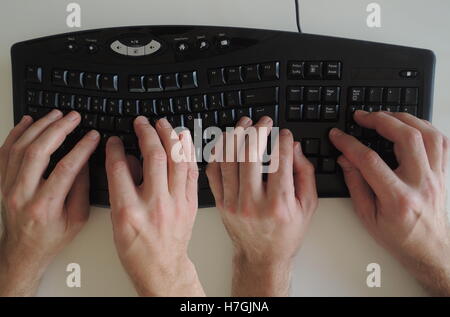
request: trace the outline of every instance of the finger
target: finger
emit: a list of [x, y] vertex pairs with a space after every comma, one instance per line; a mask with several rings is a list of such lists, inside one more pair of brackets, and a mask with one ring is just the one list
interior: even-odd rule
[[62, 112], [58, 110], [54, 110], [31, 125], [19, 138], [10, 148], [8, 159], [8, 164], [6, 172], [5, 180], [3, 186], [6, 193], [9, 189], [14, 183], [16, 179], [22, 163], [24, 153], [27, 147], [50, 125], [54, 122], [62, 117]]
[[[245, 144], [240, 151], [245, 151], [245, 161], [239, 164], [239, 184], [240, 182], [239, 193], [240, 196], [251, 194], [256, 194], [263, 190], [262, 169], [262, 156], [267, 145], [267, 138], [270, 133], [273, 123], [272, 119], [266, 116], [261, 118], [257, 124], [253, 126], [255, 129], [249, 131], [251, 132], [247, 137]], [[253, 128], [251, 127], [246, 130]]]
[[108, 139], [106, 147], [106, 169], [110, 201], [112, 209], [118, 211], [128, 205], [137, 201], [138, 197], [135, 184], [129, 168], [122, 141], [117, 137], [112, 137]]
[[450, 147], [449, 140], [447, 136], [444, 136], [443, 145], [443, 153], [442, 166], [442, 170], [445, 177], [447, 174], [448, 169], [449, 153]]
[[179, 139], [182, 145], [188, 167], [185, 194], [186, 192], [186, 199], [191, 202], [195, 202], [197, 205], [198, 195], [198, 182], [199, 172], [196, 158], [195, 149], [189, 130], [185, 130], [180, 133]]
[[303, 211], [310, 211], [312, 212], [317, 208], [318, 200], [314, 167], [310, 161], [304, 156], [299, 142], [294, 142], [293, 165], [293, 174], [295, 190], [295, 195], [297, 199], [300, 203]]
[[72, 132], [79, 123], [81, 118], [79, 114], [75, 111], [71, 112], [63, 118], [53, 123], [32, 142], [25, 151], [22, 163], [17, 179], [19, 183], [23, 185], [23, 190], [31, 196], [35, 192], [42, 180], [42, 177], [49, 163], [51, 155], [62, 145], [68, 134]]
[[355, 211], [363, 222], [365, 223], [374, 222], [376, 215], [375, 200], [374, 195], [372, 191], [361, 173], [356, 166], [351, 163], [346, 157], [341, 155], [336, 162], [341, 166], [346, 184], [350, 194]]
[[188, 165], [185, 159], [185, 154], [181, 143], [178, 136], [166, 118], [161, 118], [156, 125], [156, 130], [159, 136], [167, 157], [168, 177], [168, 182], [169, 192], [173, 195], [178, 194], [185, 198], [186, 183], [187, 181]]
[[8, 158], [10, 150], [13, 144], [15, 144], [17, 141], [30, 126], [33, 122], [32, 116], [24, 116], [20, 122], [10, 131], [2, 146], [0, 148], [0, 186], [2, 186], [4, 181], [6, 178], [6, 174], [8, 162]]
[[150, 124], [146, 117], [140, 116], [134, 122], [135, 131], [139, 141], [139, 144], [143, 158], [143, 186], [147, 194], [152, 193], [152, 194], [164, 192], [168, 192], [167, 158], [167, 155], [156, 131]]
[[142, 182], [142, 168], [139, 160], [133, 155], [126, 155], [127, 163], [129, 167], [134, 182], [138, 187]]
[[382, 136], [394, 143], [397, 159], [400, 165], [406, 170], [407, 174], [412, 176], [415, 175], [419, 178], [421, 178], [423, 173], [430, 169], [430, 168], [421, 133], [416, 129], [406, 124], [394, 117], [383, 112], [368, 113], [359, 110], [355, 112], [354, 118], [356, 122], [362, 126], [370, 129], [374, 129]]
[[294, 187], [293, 170], [293, 144], [294, 142], [292, 134], [289, 130], [285, 129], [280, 131], [279, 136], [271, 156], [271, 164], [273, 167], [276, 163], [279, 167], [273, 173], [269, 173], [268, 178], [267, 187], [269, 194], [278, 195], [281, 193], [294, 197], [295, 193]]
[[225, 156], [223, 161], [220, 164], [223, 188], [224, 200], [224, 204], [232, 206], [237, 204], [239, 189], [239, 171], [238, 156], [237, 152], [240, 146], [238, 143], [243, 143], [245, 140], [243, 135], [244, 129], [248, 128], [252, 123], [251, 119], [247, 117], [242, 117], [236, 125], [236, 129], [231, 132], [224, 132], [223, 144]]
[[432, 170], [442, 172], [443, 147], [444, 137], [437, 129], [430, 124], [425, 123], [425, 121], [413, 116], [413, 115], [406, 113], [392, 113], [392, 116], [404, 123], [420, 131], [422, 135], [423, 140], [429, 164]]
[[94, 130], [92, 130], [83, 137], [68, 154], [59, 161], [50, 175], [47, 180], [46, 180], [42, 189], [44, 195], [54, 203], [57, 205], [63, 204], [74, 182], [76, 177], [80, 172], [84, 165], [86, 165], [90, 157], [95, 150], [99, 142], [100, 136], [98, 132]]
[[89, 199], [89, 167], [86, 163], [82, 168], [80, 172], [76, 177], [72, 187], [69, 192], [66, 202], [66, 207], [68, 219], [69, 226], [74, 228], [78, 231], [87, 221], [89, 217], [90, 204]]
[[394, 172], [386, 164], [379, 156], [378, 154], [371, 149], [365, 146], [355, 138], [338, 129], [335, 128], [330, 131], [330, 140], [334, 145], [352, 164], [356, 166], [378, 197], [390, 197], [394, 189], [400, 186], [400, 180]]

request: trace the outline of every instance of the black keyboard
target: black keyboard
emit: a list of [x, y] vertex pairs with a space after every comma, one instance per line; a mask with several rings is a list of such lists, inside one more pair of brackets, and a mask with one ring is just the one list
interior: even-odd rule
[[[381, 110], [407, 112], [424, 119], [431, 119], [435, 56], [428, 50], [361, 41], [287, 32], [238, 28], [191, 26], [140, 26], [102, 29], [53, 36], [17, 43], [12, 48], [12, 57], [15, 124], [27, 113], [37, 120], [55, 107], [66, 113], [74, 109], [82, 114], [82, 122], [52, 157], [49, 170], [67, 153], [86, 131], [97, 128], [102, 136], [102, 142], [90, 161], [91, 171], [91, 204], [104, 206], [109, 205], [106, 174], [104, 168], [104, 146], [108, 136], [117, 135], [121, 137], [128, 152], [140, 157], [137, 140], [132, 128], [132, 120], [139, 115], [147, 116], [152, 122], [164, 116], [175, 126], [183, 126], [192, 130], [195, 119], [202, 119], [202, 128], [234, 126], [241, 116], [249, 116], [255, 121], [265, 115], [272, 117], [276, 126], [290, 129], [297, 140], [301, 141], [304, 152], [315, 166], [319, 197], [346, 197], [348, 193], [341, 172], [336, 164], [337, 152], [328, 140], [328, 132], [333, 127], [338, 127], [353, 135], [378, 152], [390, 166], [395, 167], [396, 163], [391, 143], [377, 135], [375, 131], [361, 128], [352, 120], [352, 114], [357, 108], [372, 112]], [[200, 164], [199, 192], [199, 207], [213, 206], [214, 202], [205, 173], [205, 164]]]

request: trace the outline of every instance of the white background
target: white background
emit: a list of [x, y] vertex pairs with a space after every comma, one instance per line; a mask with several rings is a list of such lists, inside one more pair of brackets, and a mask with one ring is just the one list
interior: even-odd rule
[[[426, 294], [392, 257], [374, 243], [354, 215], [349, 199], [322, 199], [296, 263], [292, 286], [292, 295], [299, 296], [421, 296]], [[437, 59], [433, 123], [446, 134], [450, 136], [450, 91], [449, 87], [450, 61], [449, 21], [450, 3], [446, 0], [379, 0], [382, 10], [382, 29], [371, 29], [366, 26], [366, 6], [372, 1], [360, 0], [299, 0], [303, 32], [376, 41], [434, 49]], [[127, 25], [188, 24], [220, 25], [296, 31], [294, 1], [290, 0], [114, 0], [79, 0], [82, 10], [82, 29]], [[90, 221], [79, 236], [57, 258], [47, 271], [38, 293], [41, 296], [134, 296], [135, 292], [118, 260], [113, 243], [110, 216], [108, 209], [92, 208]], [[13, 124], [11, 80], [10, 48], [13, 43], [37, 37], [72, 31], [65, 25], [66, 5], [71, 1], [53, 0], [2, 0], [0, 14], [0, 138], [2, 142]], [[211, 296], [226, 296], [230, 294], [231, 268], [231, 245], [215, 208], [199, 210], [189, 253], [196, 266], [207, 294]], [[66, 275], [65, 268], [71, 262], [80, 263], [82, 270], [82, 287], [71, 289], [65, 286]], [[382, 270], [382, 287], [377, 289], [366, 287], [366, 265], [372, 262], [380, 263]]]

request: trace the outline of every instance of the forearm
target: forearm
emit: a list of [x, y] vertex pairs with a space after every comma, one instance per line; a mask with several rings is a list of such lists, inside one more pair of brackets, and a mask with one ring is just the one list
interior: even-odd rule
[[233, 261], [232, 295], [236, 297], [280, 297], [289, 296], [292, 267], [292, 261], [270, 261], [263, 263], [257, 263], [250, 261], [245, 256], [239, 255], [235, 255]]

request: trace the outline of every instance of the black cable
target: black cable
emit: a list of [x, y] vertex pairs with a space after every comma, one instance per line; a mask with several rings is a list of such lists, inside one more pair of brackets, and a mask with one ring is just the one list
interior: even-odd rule
[[298, 0], [295, 0], [296, 17], [297, 28], [299, 33], [302, 33], [300, 23], [299, 8], [299, 4]]

